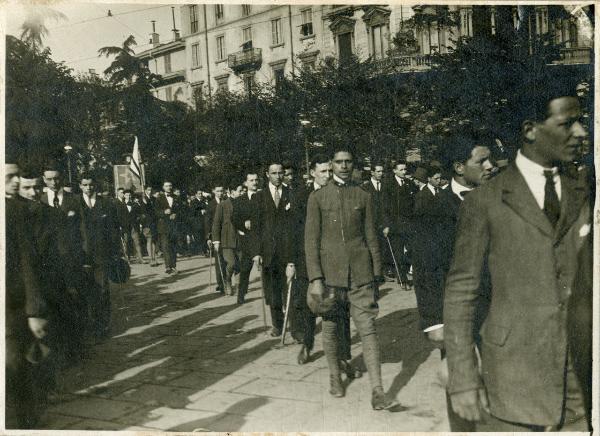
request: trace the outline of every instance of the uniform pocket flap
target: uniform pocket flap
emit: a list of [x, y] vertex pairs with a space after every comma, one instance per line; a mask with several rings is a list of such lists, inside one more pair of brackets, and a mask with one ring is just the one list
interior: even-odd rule
[[482, 337], [484, 342], [488, 342], [498, 346], [503, 346], [505, 343], [510, 332], [510, 328], [495, 324], [486, 324], [483, 329], [482, 333]]

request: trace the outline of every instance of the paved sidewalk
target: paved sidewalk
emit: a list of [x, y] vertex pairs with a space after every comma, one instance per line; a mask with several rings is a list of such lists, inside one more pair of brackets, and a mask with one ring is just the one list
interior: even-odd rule
[[[345, 398], [332, 398], [328, 392], [328, 373], [321, 345], [321, 334], [317, 336], [313, 361], [301, 366], [295, 362], [300, 345], [288, 345], [278, 349], [279, 341], [268, 336], [263, 327], [258, 275], [254, 271], [247, 304], [238, 307], [235, 297], [221, 296], [208, 287], [208, 258], [194, 257], [178, 260], [179, 276], [167, 276], [161, 266], [132, 265], [132, 279], [126, 285], [113, 288], [113, 336], [104, 343], [92, 347], [81, 365], [68, 371], [62, 381], [64, 397], [62, 402], [51, 406], [46, 413], [43, 427], [49, 429], [198, 431], [378, 431], [448, 431], [444, 390], [436, 380], [440, 362], [439, 351], [432, 348], [418, 330], [414, 293], [402, 291], [394, 284], [387, 284], [381, 289], [380, 314], [377, 324], [381, 345], [384, 389], [402, 404], [397, 412], [376, 412], [371, 409], [368, 374], [348, 385]], [[353, 355], [363, 367], [360, 342], [353, 327]]]

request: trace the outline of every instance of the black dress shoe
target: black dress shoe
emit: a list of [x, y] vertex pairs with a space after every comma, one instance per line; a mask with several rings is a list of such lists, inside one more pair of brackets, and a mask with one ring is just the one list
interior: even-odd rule
[[393, 408], [399, 404], [395, 401], [389, 401], [386, 397], [382, 387], [376, 387], [372, 392], [372, 398], [371, 402], [373, 410], [383, 410]]
[[281, 336], [281, 330], [278, 329], [274, 327], [271, 329], [270, 336], [274, 337], [278, 337]]
[[345, 392], [341, 379], [339, 375], [338, 376], [330, 375], [330, 388], [329, 393], [334, 397], [339, 398], [344, 397], [345, 393]]
[[308, 362], [310, 358], [310, 352], [308, 348], [304, 345], [303, 344], [298, 355], [297, 360], [300, 365], [302, 365]]
[[352, 366], [348, 361], [342, 360], [341, 360], [339, 366], [340, 364], [340, 369], [345, 373], [348, 378], [353, 379], [361, 378], [362, 376], [362, 371], [358, 368]]

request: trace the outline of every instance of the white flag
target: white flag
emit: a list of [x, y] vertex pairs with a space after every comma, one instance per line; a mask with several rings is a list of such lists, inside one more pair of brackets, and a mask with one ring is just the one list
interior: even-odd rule
[[131, 172], [135, 175], [141, 180], [141, 156], [139, 150], [138, 139], [136, 135], [134, 145], [134, 146], [130, 162], [129, 168]]

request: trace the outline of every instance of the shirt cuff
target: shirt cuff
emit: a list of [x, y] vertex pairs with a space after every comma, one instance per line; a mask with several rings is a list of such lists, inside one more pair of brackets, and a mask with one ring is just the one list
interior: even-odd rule
[[423, 332], [426, 333], [443, 328], [444, 324], [437, 324], [432, 326], [431, 326], [424, 329]]

